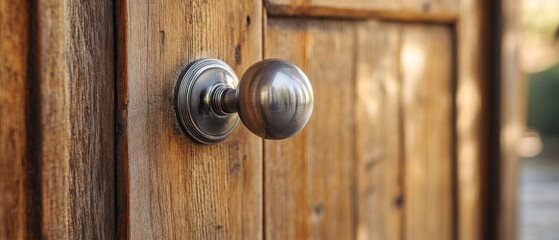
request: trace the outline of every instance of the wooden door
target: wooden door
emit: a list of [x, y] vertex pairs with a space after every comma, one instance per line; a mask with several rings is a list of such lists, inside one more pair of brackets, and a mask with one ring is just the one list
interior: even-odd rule
[[[480, 167], [482, 139], [479, 134], [482, 110], [479, 105], [482, 95], [480, 56], [481, 42], [477, 2], [452, 0], [442, 1], [398, 1], [389, 3], [377, 1], [293, 1], [287, 0], [186, 1], [140, 2], [122, 0], [117, 7], [118, 36], [117, 123], [118, 201], [119, 237], [142, 238], [175, 238], [189, 236], [194, 238], [341, 239], [478, 239], [481, 235]], [[213, 145], [196, 144], [182, 133], [175, 120], [172, 97], [175, 81], [190, 62], [203, 57], [219, 58], [230, 64], [239, 75], [253, 63], [264, 58], [282, 58], [293, 62], [304, 70], [312, 82], [316, 100], [313, 116], [304, 130], [290, 139], [279, 141], [260, 140], [242, 126], [224, 142]]]
[[[487, 19], [487, 7], [483, 0], [449, 0], [403, 1], [358, 0], [346, 1], [318, 0], [182, 0], [152, 1], [122, 0], [91, 3], [43, 0], [30, 4], [11, 1], [0, 3], [0, 19], [2, 42], [0, 113], [0, 128], [2, 147], [0, 191], [8, 193], [0, 197], [0, 238], [23, 238], [216, 239], [482, 239], [485, 233], [485, 191], [483, 187], [487, 139], [487, 51], [491, 37], [482, 23]], [[225, 141], [211, 145], [198, 144], [187, 137], [177, 123], [173, 106], [173, 93], [176, 81], [186, 66], [194, 60], [207, 57], [218, 58], [226, 62], [240, 75], [255, 62], [265, 58], [287, 59], [300, 67], [308, 76], [313, 86], [315, 99], [314, 112], [308, 124], [300, 133], [286, 140], [274, 141], [260, 139], [241, 126]]]

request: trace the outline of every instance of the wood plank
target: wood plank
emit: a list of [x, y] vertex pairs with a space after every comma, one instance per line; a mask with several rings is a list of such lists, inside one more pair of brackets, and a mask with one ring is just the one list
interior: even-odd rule
[[40, 133], [39, 159], [41, 208], [41, 236], [48, 238], [60, 239], [91, 238], [113, 238], [115, 233], [114, 212], [114, 110], [114, 69], [113, 6], [111, 1], [97, 1], [93, 3], [70, 2], [64, 3], [50, 0], [37, 2], [37, 47], [36, 51], [38, 96]]
[[367, 18], [384, 19], [404, 21], [417, 21], [440, 22], [450, 23], [457, 19], [459, 7], [459, 2], [456, 0], [429, 0], [425, 1], [413, 0], [398, 0], [394, 1], [372, 0], [351, 0], [347, 1], [329, 0], [266, 0], [266, 10], [273, 15], [324, 16], [354, 18]]
[[61, 239], [70, 235], [69, 219], [71, 199], [68, 197], [70, 189], [70, 170], [69, 161], [70, 157], [71, 131], [69, 102], [70, 97], [67, 54], [65, 54], [66, 46], [65, 42], [68, 38], [68, 30], [64, 23], [64, 6], [62, 2], [57, 3], [53, 1], [42, 1], [37, 5], [38, 11], [38, 35], [42, 37], [38, 45], [42, 51], [38, 57], [39, 65], [38, 76], [41, 85], [39, 89], [39, 100], [40, 131], [45, 134], [39, 142], [46, 144], [40, 146], [40, 166], [43, 170], [40, 177], [41, 183], [41, 194], [46, 193], [45, 197], [41, 196], [41, 208], [44, 213], [41, 227], [41, 234], [53, 238]]
[[163, 2], [122, 0], [118, 2], [117, 15], [119, 24], [118, 69], [118, 99], [117, 120], [118, 138], [119, 238], [146, 239], [177, 238], [187, 237], [197, 239], [252, 239], [262, 237], [262, 141], [241, 126], [226, 141], [213, 145], [203, 145], [192, 142], [182, 131], [174, 118], [173, 97], [174, 85], [181, 72], [191, 61], [206, 57], [219, 58], [230, 64], [239, 75], [247, 68], [262, 57], [262, 2], [257, 0], [215, 1], [167, 1]]
[[401, 89], [399, 75], [399, 58], [401, 25], [395, 24], [379, 23], [370, 21], [358, 26], [358, 47], [356, 73], [355, 125], [356, 191], [356, 229], [357, 239], [402, 239], [402, 205], [403, 201], [402, 182], [403, 172], [401, 148], [402, 134], [400, 114], [401, 108]]
[[486, 172], [488, 160], [489, 126], [489, 113], [488, 106], [490, 101], [487, 92], [488, 86], [491, 82], [488, 77], [488, 72], [491, 65], [488, 55], [490, 51], [489, 42], [492, 36], [487, 23], [491, 21], [488, 17], [486, 0], [460, 0], [460, 20], [456, 24], [457, 61], [458, 61], [455, 98], [456, 114], [455, 130], [456, 134], [457, 188], [457, 202], [458, 239], [467, 240], [475, 240], [483, 238], [484, 228], [488, 220], [484, 215], [486, 211], [485, 203], [487, 179]]
[[95, 3], [71, 3], [63, 4], [56, 1], [42, 1], [33, 6], [14, 1], [0, 3], [2, 32], [2, 60], [0, 64], [2, 79], [0, 101], [2, 116], [2, 154], [1, 163], [3, 196], [0, 205], [2, 209], [1, 218], [3, 223], [0, 233], [4, 238], [43, 238], [65, 239], [88, 238], [113, 238], [115, 233], [114, 214], [114, 165], [113, 138], [114, 72], [112, 3], [108, 1], [99, 1]]
[[453, 157], [452, 120], [452, 91], [453, 67], [451, 33], [449, 27], [441, 26], [412, 25], [404, 27], [402, 38], [401, 53], [402, 104], [404, 171], [404, 239], [451, 239], [453, 235], [453, 217], [452, 212], [453, 204], [452, 189], [453, 185], [452, 168]]
[[527, 98], [526, 79], [522, 76], [517, 56], [519, 45], [520, 22], [517, 16], [520, 14], [519, 1], [515, 0], [504, 0], [499, 3], [497, 15], [501, 24], [495, 29], [498, 33], [498, 46], [501, 52], [493, 51], [493, 54], [500, 53], [498, 57], [498, 66], [494, 69], [498, 72], [499, 82], [496, 95], [499, 99], [495, 99], [497, 104], [496, 109], [498, 113], [495, 127], [499, 129], [496, 138], [498, 142], [497, 155], [498, 166], [491, 173], [498, 176], [498, 197], [493, 199], [495, 205], [491, 212], [496, 215], [496, 226], [494, 239], [516, 239], [518, 232], [518, 208], [517, 201], [518, 195], [519, 163], [520, 159], [517, 155], [516, 147], [526, 128], [526, 110]]
[[30, 5], [24, 1], [12, 0], [0, 2], [0, 51], [0, 191], [0, 239], [30, 239], [34, 237], [33, 225], [32, 204], [29, 171], [31, 167], [27, 153], [27, 139], [28, 133], [26, 124], [28, 120], [27, 111], [28, 104], [27, 93], [29, 66], [27, 66], [31, 43], [30, 34]]
[[356, 32], [351, 22], [322, 20], [284, 19], [269, 18], [265, 38], [265, 58], [282, 58], [291, 61], [302, 68], [309, 78], [313, 86], [315, 101], [314, 112], [307, 126], [295, 136], [283, 141], [265, 141], [264, 183], [265, 187], [265, 235], [267, 239], [352, 239], [354, 235], [353, 203], [354, 133], [354, 70], [356, 46]]

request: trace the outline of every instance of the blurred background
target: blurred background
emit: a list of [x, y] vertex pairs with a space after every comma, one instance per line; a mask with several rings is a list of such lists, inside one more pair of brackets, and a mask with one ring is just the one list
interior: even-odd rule
[[520, 54], [520, 65], [527, 81], [528, 97], [526, 116], [528, 128], [517, 149], [519, 155], [523, 157], [521, 165], [518, 208], [519, 216], [519, 239], [523, 240], [534, 239], [559, 239], [559, 0], [521, 0], [522, 17], [521, 21], [522, 35]]

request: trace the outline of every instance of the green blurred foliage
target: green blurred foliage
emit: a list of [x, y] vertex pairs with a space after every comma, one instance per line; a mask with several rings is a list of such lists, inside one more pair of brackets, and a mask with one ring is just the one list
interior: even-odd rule
[[535, 128], [544, 136], [552, 136], [559, 137], [559, 63], [547, 69], [530, 75], [528, 99], [528, 126]]

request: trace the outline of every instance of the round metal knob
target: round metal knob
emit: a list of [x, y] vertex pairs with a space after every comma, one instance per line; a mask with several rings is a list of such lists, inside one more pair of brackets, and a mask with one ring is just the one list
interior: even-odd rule
[[284, 60], [274, 59], [263, 60], [250, 67], [243, 75], [239, 83], [233, 70], [225, 63], [216, 59], [203, 59], [195, 62], [189, 66], [178, 81], [175, 96], [175, 103], [178, 120], [182, 128], [190, 137], [199, 142], [208, 144], [218, 142], [230, 135], [237, 126], [239, 117], [248, 129], [258, 136], [268, 139], [282, 139], [290, 137], [301, 130], [307, 124], [312, 112], [314, 99], [311, 85], [305, 74], [296, 66]]

